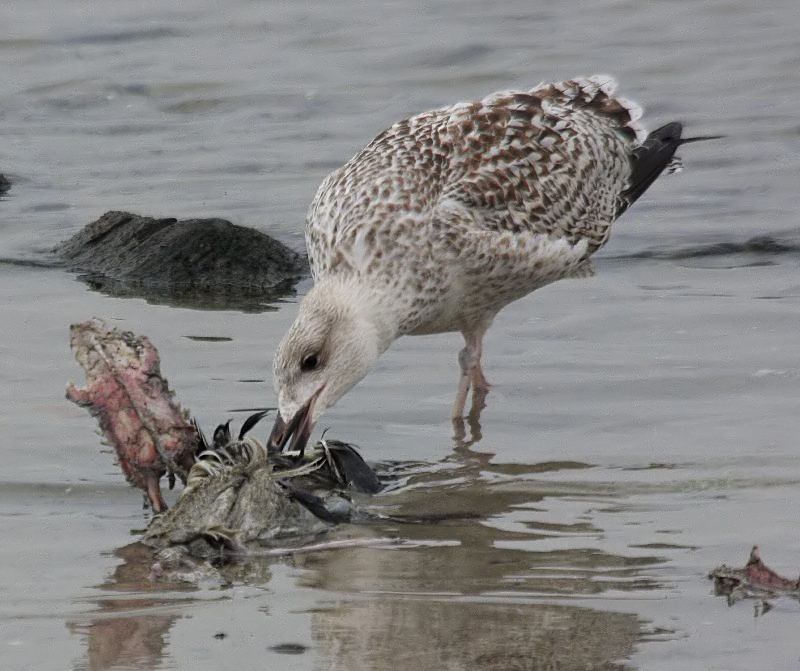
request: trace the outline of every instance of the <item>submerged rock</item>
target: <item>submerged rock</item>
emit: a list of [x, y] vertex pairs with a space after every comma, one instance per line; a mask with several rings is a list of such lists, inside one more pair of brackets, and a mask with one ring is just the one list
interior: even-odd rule
[[291, 292], [296, 282], [309, 274], [307, 258], [265, 234], [221, 219], [157, 219], [119, 211], [110, 211], [52, 250], [70, 269], [80, 273], [80, 278], [94, 289], [116, 296], [139, 296], [155, 302], [186, 304], [207, 307], [237, 307], [254, 309]]
[[[145, 490], [155, 513], [141, 541], [158, 551], [159, 567], [174, 574], [180, 568], [189, 574], [197, 575], [195, 559], [204, 560], [254, 553], [275, 540], [306, 540], [335, 524], [352, 520], [357, 511], [352, 499], [354, 492], [373, 494], [382, 489], [382, 483], [353, 447], [339, 441], [322, 440], [311, 449], [298, 454], [277, 453], [247, 434], [267, 411], [257, 413], [246, 420], [236, 439], [231, 436], [228, 422], [217, 427], [211, 444], [177, 402], [161, 372], [158, 352], [146, 337], [110, 327], [97, 318], [70, 327], [72, 348], [88, 379], [85, 391], [69, 383], [66, 396], [97, 416], [106, 441], [111, 445], [130, 484]], [[158, 483], [164, 474], [177, 475], [185, 485], [173, 508], [167, 509]]]

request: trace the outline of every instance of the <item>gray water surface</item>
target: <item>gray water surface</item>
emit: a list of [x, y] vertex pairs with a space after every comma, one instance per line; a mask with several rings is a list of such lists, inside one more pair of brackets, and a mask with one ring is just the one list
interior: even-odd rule
[[[0, 7], [0, 169], [14, 184], [0, 203], [0, 422], [4, 466], [0, 479], [3, 577], [0, 582], [0, 658], [7, 669], [225, 668], [336, 669], [789, 669], [800, 661], [799, 603], [785, 598], [756, 620], [747, 601], [729, 609], [704, 576], [719, 563], [742, 564], [756, 542], [768, 564], [789, 577], [800, 571], [798, 420], [800, 301], [800, 50], [797, 1], [545, 2], [206, 2], [53, 2], [34, 0]], [[456, 434], [448, 418], [457, 379], [457, 334], [402, 339], [383, 357], [376, 370], [324, 417], [332, 436], [357, 443], [370, 460], [397, 463], [402, 485], [372, 503], [390, 522], [339, 529], [333, 537], [399, 538], [401, 543], [265, 560], [233, 585], [163, 586], [148, 581], [149, 556], [133, 543], [146, 523], [139, 493], [128, 487], [87, 413], [62, 398], [65, 382], [83, 378], [68, 348], [68, 324], [97, 316], [152, 338], [180, 401], [208, 428], [247, 409], [275, 404], [270, 375], [272, 353], [309, 284], [270, 311], [196, 310], [104, 296], [48, 261], [47, 250], [111, 208], [162, 217], [220, 217], [262, 230], [300, 250], [304, 212], [322, 178], [393, 121], [425, 109], [559, 77], [613, 73], [626, 96], [643, 103], [652, 127], [677, 118], [691, 135], [724, 134], [724, 139], [684, 147], [685, 172], [660, 179], [617, 224], [610, 243], [596, 258], [596, 275], [550, 286], [502, 311], [486, 340], [485, 367], [493, 385], [480, 425]]]

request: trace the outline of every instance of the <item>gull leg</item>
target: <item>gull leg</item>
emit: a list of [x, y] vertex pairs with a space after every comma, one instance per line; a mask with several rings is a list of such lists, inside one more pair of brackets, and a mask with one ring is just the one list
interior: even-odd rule
[[[453, 409], [452, 416], [453, 419], [459, 419], [463, 417], [464, 409], [471, 382], [469, 374], [462, 368]], [[461, 360], [461, 356], [459, 356], [459, 361]]]
[[489, 389], [489, 384], [482, 376], [483, 384], [479, 384], [473, 383], [472, 388], [472, 402], [468, 418], [472, 422], [479, 422], [481, 412], [486, 406], [486, 399]]
[[480, 358], [482, 351], [482, 339], [477, 342], [478, 359], [476, 364], [472, 371], [471, 377], [472, 397], [472, 405], [468, 417], [473, 423], [479, 420], [481, 411], [486, 405], [485, 400], [491, 385], [487, 380], [482, 370]]
[[476, 420], [485, 405], [485, 398], [490, 386], [481, 368], [482, 342], [483, 336], [490, 324], [486, 325], [477, 330], [463, 334], [465, 339], [465, 347], [460, 351], [458, 359], [461, 371], [456, 397], [451, 418], [456, 419], [463, 417], [468, 393], [472, 388], [472, 404], [469, 417]]
[[[478, 359], [477, 363], [472, 372], [472, 385], [474, 390], [480, 390], [487, 392], [491, 386], [484, 375], [481, 364], [480, 359]], [[479, 351], [482, 347], [482, 343], [479, 343]]]

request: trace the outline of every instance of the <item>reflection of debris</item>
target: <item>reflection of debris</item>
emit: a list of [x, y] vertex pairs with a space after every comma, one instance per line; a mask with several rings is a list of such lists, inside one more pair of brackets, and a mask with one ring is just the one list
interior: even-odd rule
[[753, 546], [748, 561], [744, 567], [740, 569], [731, 568], [724, 564], [711, 571], [708, 577], [714, 581], [715, 594], [719, 596], [726, 596], [730, 605], [743, 598], [759, 599], [761, 603], [757, 608], [757, 614], [762, 614], [768, 611], [770, 607], [766, 600], [779, 596], [800, 597], [800, 579], [792, 580], [782, 577], [766, 565], [762, 560], [757, 546]]
[[72, 634], [85, 638], [87, 662], [69, 668], [78, 668], [103, 670], [124, 668], [149, 669], [163, 668], [169, 633], [176, 620], [180, 619], [179, 608], [191, 600], [188, 592], [194, 588], [176, 581], [155, 591], [149, 578], [152, 551], [140, 543], [135, 543], [113, 550], [113, 556], [122, 561], [99, 587], [102, 593], [96, 601], [96, 607], [83, 614], [77, 614], [69, 618], [66, 626]]

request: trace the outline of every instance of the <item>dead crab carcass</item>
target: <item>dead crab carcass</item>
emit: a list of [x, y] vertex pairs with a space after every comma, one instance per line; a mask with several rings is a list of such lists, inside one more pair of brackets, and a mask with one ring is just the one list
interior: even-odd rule
[[[267, 411], [256, 413], [245, 421], [236, 440], [230, 434], [229, 423], [218, 426], [210, 444], [185, 410], [180, 408], [160, 371], [159, 354], [147, 338], [110, 327], [97, 318], [71, 327], [71, 342], [76, 358], [86, 372], [87, 388], [83, 390], [69, 384], [66, 397], [87, 408], [97, 417], [106, 440], [114, 449], [128, 481], [146, 492], [155, 513], [142, 539], [167, 557], [171, 550], [201, 558], [248, 552], [264, 544], [285, 537], [309, 537], [332, 523], [350, 520], [355, 509], [351, 501], [353, 492], [377, 493], [383, 485], [353, 447], [340, 441], [322, 440], [314, 448], [295, 454], [281, 453], [246, 435]], [[166, 473], [177, 475], [185, 485], [173, 508], [168, 510], [160, 491], [159, 478]]]

